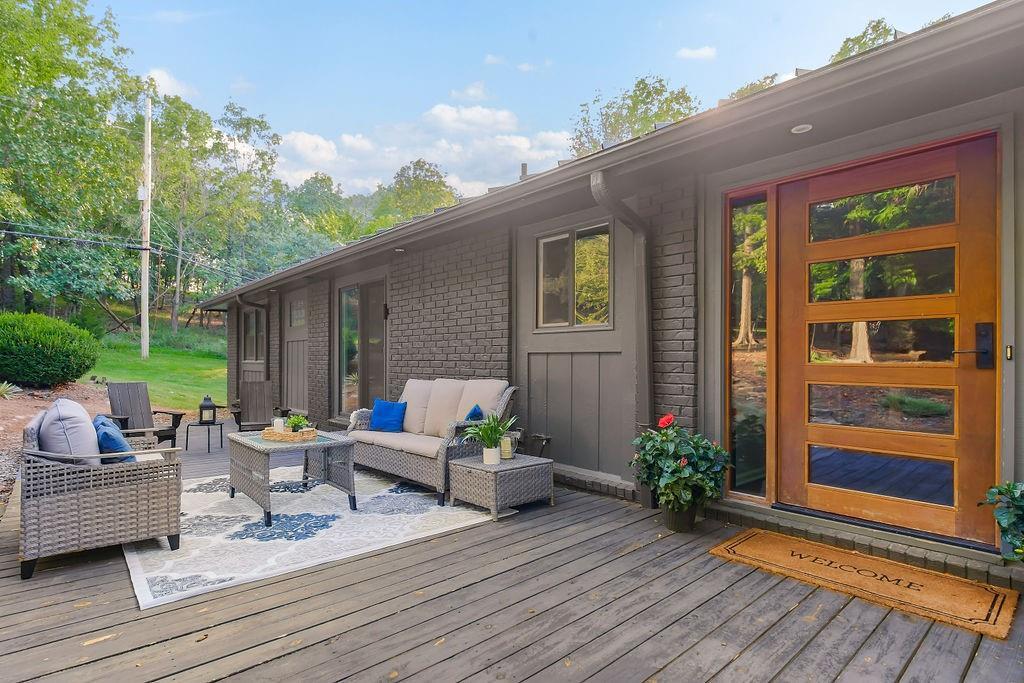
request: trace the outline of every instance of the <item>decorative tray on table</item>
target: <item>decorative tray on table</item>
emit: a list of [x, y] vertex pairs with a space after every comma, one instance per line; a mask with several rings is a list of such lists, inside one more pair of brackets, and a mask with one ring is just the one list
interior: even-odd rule
[[276, 431], [271, 427], [262, 429], [261, 437], [267, 441], [288, 442], [303, 442], [312, 441], [317, 438], [317, 430], [313, 428], [304, 428], [296, 432], [290, 431]]

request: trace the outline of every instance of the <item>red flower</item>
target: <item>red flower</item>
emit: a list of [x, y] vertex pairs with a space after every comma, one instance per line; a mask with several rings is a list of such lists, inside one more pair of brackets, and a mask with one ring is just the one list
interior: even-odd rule
[[681, 468], [685, 468], [688, 463], [688, 460], [684, 457], [682, 457], [679, 462], [679, 464]]
[[658, 424], [659, 428], [664, 428], [668, 427], [674, 423], [675, 417], [671, 413], [667, 413], [659, 420]]

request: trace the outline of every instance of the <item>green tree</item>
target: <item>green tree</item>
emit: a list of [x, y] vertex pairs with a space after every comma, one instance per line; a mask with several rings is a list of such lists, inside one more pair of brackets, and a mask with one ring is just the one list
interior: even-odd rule
[[363, 227], [362, 222], [349, 210], [341, 189], [328, 174], [318, 172], [306, 180], [298, 187], [290, 191], [287, 204], [296, 212], [299, 219], [305, 222], [308, 228], [327, 237], [336, 242], [344, 242], [357, 238]]
[[862, 32], [856, 35], [848, 37], [844, 40], [837, 52], [830, 57], [829, 63], [835, 63], [882, 45], [895, 39], [897, 30], [882, 18], [870, 20]]
[[458, 202], [459, 196], [456, 190], [449, 185], [438, 165], [427, 161], [421, 158], [402, 166], [396, 173], [391, 184], [378, 190], [380, 198], [374, 212], [374, 216], [367, 229], [369, 233], [412, 218], [432, 213], [435, 209], [454, 205]]
[[733, 249], [731, 260], [733, 270], [740, 274], [740, 288], [739, 316], [733, 346], [751, 348], [758, 344], [754, 332], [753, 292], [755, 278], [758, 273], [764, 279], [767, 271], [767, 204], [761, 201], [732, 209], [731, 226], [733, 237]]
[[656, 123], [677, 121], [698, 112], [699, 104], [684, 87], [673, 89], [663, 77], [651, 75], [637, 78], [631, 89], [623, 91], [605, 102], [599, 92], [590, 102], [581, 103], [575, 123], [570, 148], [575, 158], [585, 156], [602, 148], [652, 131]]
[[778, 82], [778, 73], [773, 73], [764, 76], [737, 89], [729, 95], [729, 99], [739, 99], [756, 93], [766, 89], [774, 85]]

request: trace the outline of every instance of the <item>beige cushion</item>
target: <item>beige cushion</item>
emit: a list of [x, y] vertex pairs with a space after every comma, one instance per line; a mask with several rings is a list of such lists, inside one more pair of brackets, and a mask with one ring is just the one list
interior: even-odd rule
[[443, 443], [443, 438], [405, 432], [396, 433], [392, 432], [379, 432], [363, 430], [357, 430], [347, 434], [356, 440], [363, 443], [372, 444], [421, 456], [434, 458]]
[[458, 415], [458, 410], [466, 381], [450, 379], [435, 379], [433, 383], [425, 420], [423, 434], [440, 437], [444, 436], [450, 423], [464, 418], [465, 415]]
[[409, 379], [406, 384], [399, 401], [407, 403], [403, 424], [403, 431], [418, 434], [423, 434], [428, 404], [433, 384], [433, 380]]
[[457, 419], [463, 421], [474, 405], [479, 405], [485, 415], [493, 414], [497, 410], [497, 406], [502, 394], [509, 385], [507, 381], [494, 379], [467, 380], [457, 411]]

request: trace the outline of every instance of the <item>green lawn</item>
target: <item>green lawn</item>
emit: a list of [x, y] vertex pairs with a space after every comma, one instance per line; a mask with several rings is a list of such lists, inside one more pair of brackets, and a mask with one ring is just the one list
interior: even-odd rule
[[118, 344], [102, 346], [98, 364], [79, 381], [87, 381], [90, 376], [104, 377], [112, 381], [148, 381], [150, 398], [154, 406], [184, 410], [196, 410], [204, 395], [209, 394], [217, 404], [222, 405], [226, 403], [226, 386], [227, 364], [223, 356], [202, 352], [155, 347], [151, 348], [150, 358], [144, 362], [140, 357], [138, 345]]

